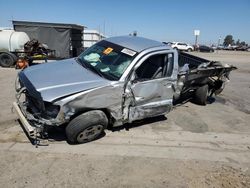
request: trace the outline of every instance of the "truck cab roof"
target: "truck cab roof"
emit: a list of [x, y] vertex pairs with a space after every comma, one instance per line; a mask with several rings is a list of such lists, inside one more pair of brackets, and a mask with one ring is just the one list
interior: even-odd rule
[[126, 48], [133, 50], [137, 52], [140, 52], [144, 50], [156, 47], [162, 47], [168, 50], [172, 48], [160, 42], [153, 40], [141, 37], [133, 36], [120, 36], [118, 37], [112, 37], [107, 39], [103, 39], [105, 40], [112, 43], [117, 44]]

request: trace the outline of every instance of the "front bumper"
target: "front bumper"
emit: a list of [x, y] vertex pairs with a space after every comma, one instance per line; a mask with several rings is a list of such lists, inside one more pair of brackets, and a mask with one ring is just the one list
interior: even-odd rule
[[13, 107], [17, 114], [21, 122], [27, 133], [29, 137], [34, 138], [36, 137], [36, 127], [35, 127], [31, 125], [30, 124], [27, 120], [22, 111], [19, 105], [15, 102], [13, 102]]
[[29, 137], [33, 139], [42, 138], [46, 138], [48, 134], [47, 132], [50, 126], [51, 127], [58, 126], [64, 123], [65, 122], [62, 122], [57, 119], [50, 119], [50, 120], [39, 117], [34, 117], [30, 112], [29, 113], [23, 105], [22, 107], [22, 103], [14, 102], [13, 103], [13, 108], [17, 114], [21, 122]]

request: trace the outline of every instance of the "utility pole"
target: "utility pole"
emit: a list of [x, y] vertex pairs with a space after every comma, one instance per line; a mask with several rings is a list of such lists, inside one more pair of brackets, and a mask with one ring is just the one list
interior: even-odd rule
[[219, 52], [218, 47], [219, 47], [221, 39], [221, 35], [218, 40], [217, 51], [218, 54]]
[[103, 28], [103, 34], [105, 37], [105, 30], [106, 24], [105, 26], [105, 21], [104, 19]]
[[195, 35], [195, 46], [197, 46], [198, 40], [198, 35]]
[[218, 40], [218, 43], [217, 48], [220, 44], [221, 38], [221, 35]]
[[195, 40], [195, 50], [197, 50], [198, 44], [198, 37], [200, 34], [200, 30], [194, 30]]

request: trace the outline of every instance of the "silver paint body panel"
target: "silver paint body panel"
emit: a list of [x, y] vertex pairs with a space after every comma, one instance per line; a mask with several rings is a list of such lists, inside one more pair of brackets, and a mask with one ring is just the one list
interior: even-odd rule
[[[126, 37], [117, 37], [106, 39], [108, 41], [138, 52], [138, 54], [131, 63], [118, 81], [111, 81], [103, 78], [80, 65], [75, 59], [70, 59], [48, 63], [27, 68], [24, 73], [38, 92], [40, 92], [43, 100], [60, 106], [60, 111], [55, 119], [62, 124], [70, 121], [71, 117], [89, 110], [98, 109], [103, 110], [110, 115], [113, 125], [117, 126], [127, 122], [167, 113], [172, 109], [172, 101], [177, 78], [178, 62], [177, 51], [159, 42], [138, 37], [124, 36]], [[173, 68], [173, 72], [171, 76], [158, 79], [149, 80], [144, 82], [133, 83], [133, 75], [135, 70], [149, 57], [153, 55], [169, 53], [174, 54]]]

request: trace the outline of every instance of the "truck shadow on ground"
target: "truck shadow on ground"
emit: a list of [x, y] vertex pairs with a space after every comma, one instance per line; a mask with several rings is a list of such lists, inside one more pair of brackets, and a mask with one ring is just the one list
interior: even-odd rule
[[[139, 121], [135, 121], [135, 122], [129, 124], [129, 123], [113, 128], [109, 128], [107, 129], [113, 132], [125, 130], [128, 131], [131, 129], [135, 128], [149, 124], [153, 123], [167, 120], [167, 118], [163, 115], [155, 117], [153, 117], [144, 119]], [[68, 144], [72, 145], [72, 143], [68, 143], [67, 138], [65, 132], [66, 125], [63, 125], [59, 127], [54, 127], [48, 130], [48, 137], [46, 138], [49, 142], [49, 143], [66, 141]], [[32, 138], [29, 137], [25, 129], [20, 121], [18, 119], [18, 121], [26, 135], [30, 142], [34, 145], [36, 144], [36, 140]], [[100, 139], [104, 137], [105, 137], [106, 133], [104, 132], [96, 139]], [[39, 140], [39, 137], [38, 138]]]
[[132, 123], [127, 123], [121, 126], [110, 128], [108, 129], [111, 130], [112, 132], [124, 130], [129, 131], [131, 129], [135, 128], [149, 124], [158, 122], [168, 120], [166, 119], [168, 118], [163, 115], [159, 115], [161, 116], [152, 117], [141, 120], [136, 121]]
[[[107, 129], [113, 132], [125, 130], [128, 131], [131, 129], [135, 128], [149, 124], [153, 123], [167, 120], [167, 118], [163, 115], [160, 116], [148, 118], [138, 121], [136, 121], [132, 123], [128, 123], [121, 126], [116, 127], [112, 128], [109, 128]], [[50, 129], [48, 133], [49, 133], [48, 136], [49, 141], [53, 142], [54, 141], [67, 141], [67, 138], [65, 132], [66, 125], [64, 125], [60, 127], [54, 127]], [[105, 137], [106, 133], [104, 132], [102, 133], [98, 139]], [[67, 142], [70, 144], [73, 144], [71, 143]]]

